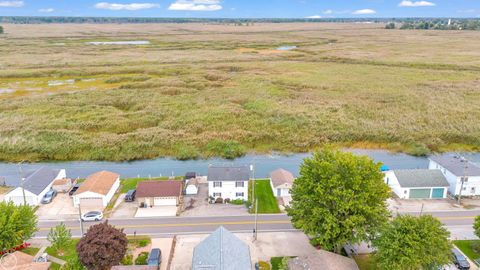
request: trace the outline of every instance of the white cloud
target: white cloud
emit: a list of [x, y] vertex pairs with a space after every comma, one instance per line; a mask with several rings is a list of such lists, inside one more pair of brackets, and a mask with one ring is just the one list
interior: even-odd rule
[[13, 7], [17, 8], [25, 6], [24, 1], [0, 1], [0, 7]]
[[432, 2], [424, 1], [409, 1], [405, 0], [401, 2], [400, 2], [398, 6], [401, 7], [423, 7], [432, 6], [436, 6], [436, 4]]
[[157, 8], [161, 6], [159, 4], [149, 3], [136, 3], [122, 4], [114, 3], [100, 2], [95, 5], [95, 8], [99, 9], [118, 10], [131, 10], [129, 11], [146, 9]]
[[329, 9], [324, 11], [323, 10], [323, 14], [330, 15], [328, 14], [333, 14], [333, 10]]
[[220, 0], [177, 0], [177, 1], [171, 4], [168, 9], [170, 10], [183, 11], [217, 11], [222, 9], [223, 8], [220, 4]]
[[352, 13], [352, 14], [357, 15], [365, 15], [376, 14], [376, 11], [371, 9], [359, 9], [361, 10], [357, 10], [353, 12]]
[[50, 13], [54, 11], [54, 9], [52, 8], [42, 8], [44, 9], [39, 9], [38, 12], [45, 13]]
[[313, 19], [318, 19], [323, 17], [319, 15], [313, 15], [311, 16], [304, 17], [306, 18]]

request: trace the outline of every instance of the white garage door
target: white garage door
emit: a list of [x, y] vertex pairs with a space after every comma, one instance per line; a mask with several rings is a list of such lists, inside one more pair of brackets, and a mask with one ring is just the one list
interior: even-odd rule
[[102, 198], [82, 198], [81, 197], [80, 202], [81, 207], [85, 207], [92, 208], [94, 207], [103, 208], [103, 202]]
[[176, 199], [174, 198], [169, 198], [157, 197], [155, 198], [154, 199], [154, 206], [176, 206]]

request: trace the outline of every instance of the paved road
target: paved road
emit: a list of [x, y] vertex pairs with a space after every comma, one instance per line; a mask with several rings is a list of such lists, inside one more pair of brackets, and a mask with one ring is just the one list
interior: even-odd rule
[[[109, 223], [119, 228], [123, 228], [127, 234], [147, 235], [156, 236], [180, 234], [191, 234], [210, 233], [221, 225], [234, 232], [252, 232], [254, 225], [254, 216], [246, 215], [244, 216], [228, 216], [206, 217], [187, 217], [155, 218], [115, 219], [110, 219]], [[475, 216], [480, 215], [480, 210], [474, 210], [470, 211], [452, 211], [425, 213], [423, 214], [431, 214], [441, 220], [448, 229], [462, 231], [466, 230], [471, 231], [471, 226], [473, 223]], [[294, 230], [291, 224], [289, 216], [284, 215], [258, 215], [258, 232], [275, 231], [290, 231]], [[39, 221], [39, 231], [35, 237], [41, 238], [46, 237], [51, 227], [54, 227], [60, 221]], [[77, 237], [81, 235], [79, 220], [68, 220], [63, 222], [72, 230], [72, 234]], [[84, 231], [90, 226], [97, 223], [93, 222], [84, 223]], [[421, 213], [415, 212], [407, 214], [418, 215]]]

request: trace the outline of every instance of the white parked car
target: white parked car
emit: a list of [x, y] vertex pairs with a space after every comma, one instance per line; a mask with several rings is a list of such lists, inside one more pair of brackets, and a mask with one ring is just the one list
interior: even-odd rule
[[99, 221], [103, 219], [103, 213], [99, 211], [91, 211], [82, 215], [81, 219], [83, 220], [81, 221]]

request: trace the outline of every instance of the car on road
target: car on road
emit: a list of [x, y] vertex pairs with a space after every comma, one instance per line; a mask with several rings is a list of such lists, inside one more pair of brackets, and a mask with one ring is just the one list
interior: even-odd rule
[[54, 190], [52, 189], [48, 191], [44, 196], [41, 201], [41, 203], [46, 204], [51, 203], [56, 196], [57, 195], [57, 191]]
[[76, 191], [77, 191], [80, 186], [80, 184], [75, 184], [69, 192], [69, 196], [73, 196]]
[[158, 270], [162, 260], [161, 250], [157, 248], [152, 248], [154, 249], [151, 249], [147, 262], [148, 267], [149, 266], [153, 266], [157, 267]]
[[103, 213], [99, 211], [91, 211], [82, 215], [81, 220], [84, 221], [99, 221], [103, 219]]
[[131, 190], [130, 190], [126, 193], [125, 198], [125, 202], [133, 202], [135, 199], [136, 191], [137, 190], [133, 189]]
[[466, 258], [458, 249], [454, 248], [455, 249], [452, 249], [453, 258], [453, 262], [455, 265], [459, 270], [469, 270], [470, 268], [470, 264]]

